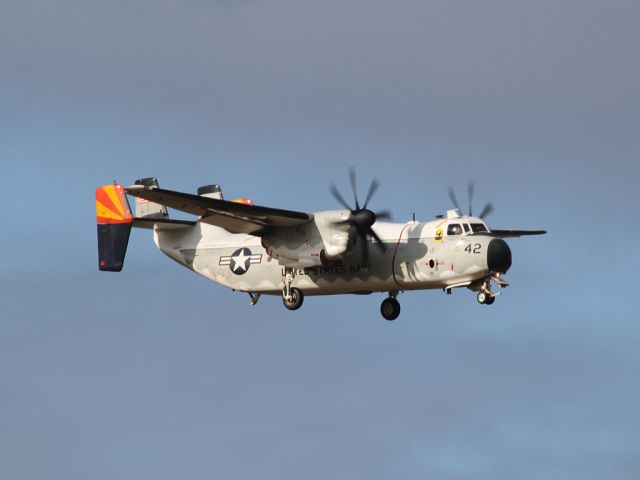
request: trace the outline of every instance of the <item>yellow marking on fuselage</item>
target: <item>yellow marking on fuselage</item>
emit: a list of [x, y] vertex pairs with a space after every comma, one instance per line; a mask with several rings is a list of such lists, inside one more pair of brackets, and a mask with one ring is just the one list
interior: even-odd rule
[[435, 241], [439, 243], [442, 242], [442, 241], [444, 234], [443, 230], [440, 227], [448, 220], [443, 220], [443, 221], [436, 225], [434, 240]]

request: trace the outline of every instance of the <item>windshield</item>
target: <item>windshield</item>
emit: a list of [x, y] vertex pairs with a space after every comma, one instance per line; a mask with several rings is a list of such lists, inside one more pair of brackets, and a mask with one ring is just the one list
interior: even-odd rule
[[471, 227], [473, 232], [476, 233], [486, 232], [488, 231], [485, 225], [481, 223], [471, 223]]
[[447, 231], [447, 235], [459, 235], [462, 233], [462, 229], [460, 225], [458, 224], [450, 224], [448, 227]]

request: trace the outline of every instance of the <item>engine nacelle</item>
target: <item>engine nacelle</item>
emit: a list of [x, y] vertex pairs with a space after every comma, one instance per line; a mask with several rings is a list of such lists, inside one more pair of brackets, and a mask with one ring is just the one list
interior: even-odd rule
[[342, 211], [328, 211], [316, 213], [314, 219], [317, 229], [322, 241], [324, 252], [324, 260], [329, 261], [341, 261], [354, 245], [355, 237], [348, 224], [344, 223], [350, 216], [350, 212], [346, 210]]
[[284, 266], [312, 267], [325, 265], [329, 262], [341, 261], [353, 245], [355, 236], [351, 234], [349, 225], [342, 222], [349, 218], [350, 211], [328, 211], [314, 214], [314, 220], [302, 226], [275, 229], [262, 237], [262, 244], [272, 258], [277, 259], [278, 263]]
[[323, 245], [320, 243], [311, 243], [306, 241], [300, 242], [296, 241], [288, 235], [279, 232], [274, 235], [267, 235], [262, 237], [262, 244], [269, 256], [277, 260], [280, 265], [287, 266], [296, 266], [302, 268], [322, 265], [324, 256], [323, 251]]

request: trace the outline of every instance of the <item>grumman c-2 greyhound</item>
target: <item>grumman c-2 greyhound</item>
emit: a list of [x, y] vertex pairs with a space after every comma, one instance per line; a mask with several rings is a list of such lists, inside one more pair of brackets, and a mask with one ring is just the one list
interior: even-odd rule
[[[298, 309], [307, 295], [388, 293], [381, 305], [382, 316], [388, 320], [395, 320], [401, 311], [397, 293], [411, 290], [442, 289], [449, 294], [453, 288], [465, 287], [477, 293], [477, 302], [490, 306], [500, 293], [492, 290], [492, 282], [499, 288], [509, 286], [502, 277], [512, 265], [511, 251], [503, 238], [547, 233], [541, 230], [491, 230], [483, 220], [494, 208], [489, 202], [478, 217], [472, 215], [473, 182], [468, 185], [469, 216], [462, 215], [452, 187], [449, 192], [454, 208], [428, 222], [391, 223], [388, 211], [375, 213], [367, 208], [379, 184], [375, 178], [370, 186], [363, 206], [358, 201], [354, 169], [349, 174], [356, 207], [351, 207], [332, 183], [330, 191], [344, 209], [318, 212], [312, 214], [253, 205], [247, 198], [226, 202], [218, 185], [200, 187], [196, 195], [161, 189], [155, 178], [143, 178], [128, 188], [114, 183], [96, 189], [96, 205], [100, 271], [121, 271], [132, 227], [152, 229], [155, 243], [162, 252], [180, 264], [205, 277], [233, 290], [248, 293], [254, 306], [262, 294], [281, 296], [285, 307], [290, 310]], [[195, 215], [195, 220], [178, 220], [169, 218], [167, 207]], [[129, 207], [126, 194], [136, 197], [134, 217]]]

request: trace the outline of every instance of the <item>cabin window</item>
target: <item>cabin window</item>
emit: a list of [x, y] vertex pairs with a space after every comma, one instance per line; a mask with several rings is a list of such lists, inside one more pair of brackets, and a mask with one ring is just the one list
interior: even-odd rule
[[487, 231], [487, 229], [485, 225], [481, 223], [473, 223], [472, 222], [471, 227], [474, 233], [488, 232]]
[[447, 235], [459, 235], [462, 233], [462, 229], [460, 225], [461, 224], [450, 224], [448, 227], [447, 231]]

